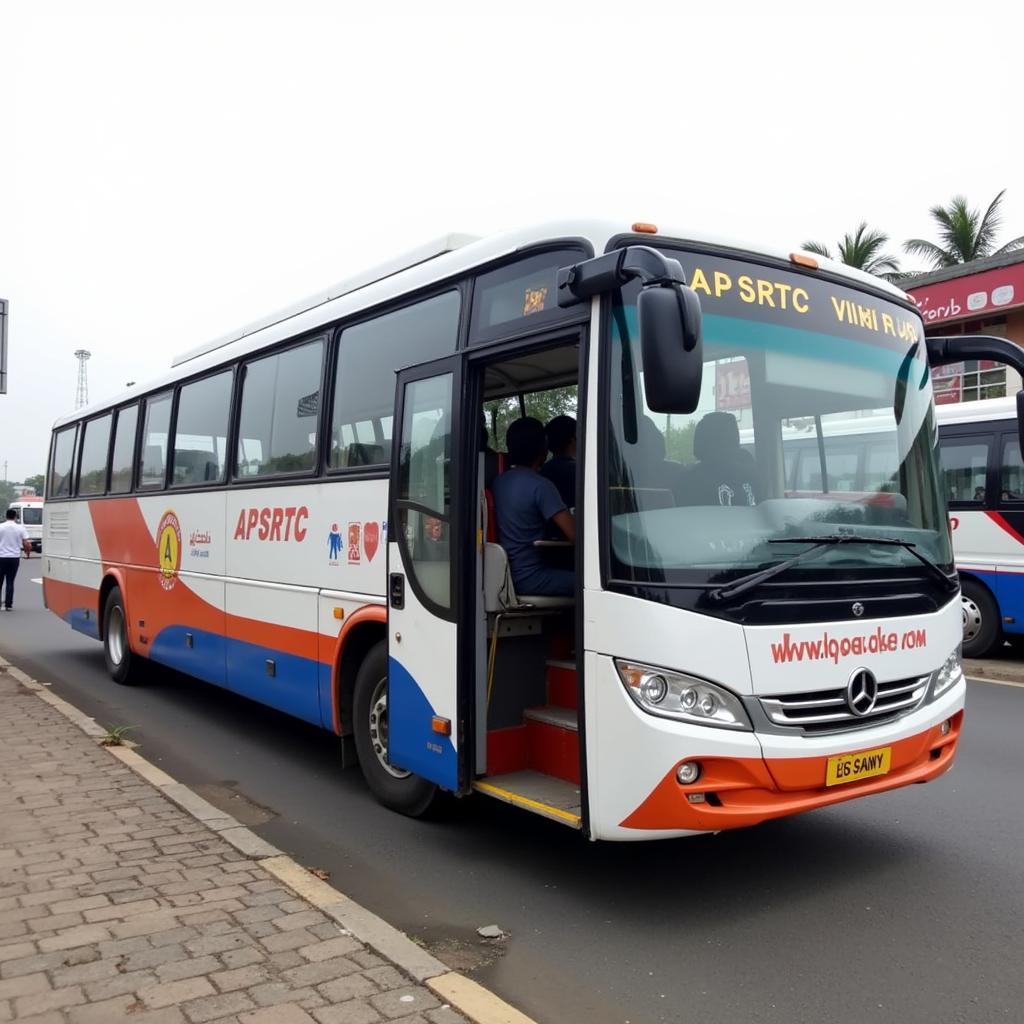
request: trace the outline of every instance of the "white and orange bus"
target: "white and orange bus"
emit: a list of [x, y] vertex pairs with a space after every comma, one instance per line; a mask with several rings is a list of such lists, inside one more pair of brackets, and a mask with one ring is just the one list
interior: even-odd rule
[[[954, 762], [966, 691], [959, 663], [961, 612], [938, 466], [934, 411], [921, 318], [906, 295], [883, 281], [805, 254], [764, 252], [649, 226], [575, 222], [481, 240], [451, 236], [180, 357], [165, 377], [56, 423], [50, 456], [44, 552], [45, 598], [50, 610], [103, 643], [110, 674], [122, 684], [144, 680], [146, 663], [157, 661], [335, 732], [382, 803], [411, 815], [424, 812], [438, 791], [489, 794], [602, 839], [647, 839], [731, 829], [938, 777]], [[575, 543], [541, 538], [542, 555], [575, 560], [575, 594], [559, 598], [516, 592], [497, 533], [491, 488], [511, 418], [561, 413], [577, 417]], [[851, 495], [788, 487], [783, 435], [794, 424], [836, 415], [880, 417], [888, 484]]]

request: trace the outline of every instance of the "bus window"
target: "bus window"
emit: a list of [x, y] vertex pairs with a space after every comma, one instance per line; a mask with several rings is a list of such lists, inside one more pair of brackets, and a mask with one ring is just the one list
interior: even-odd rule
[[899, 491], [899, 471], [897, 455], [890, 439], [883, 442], [869, 444], [867, 449], [863, 489], [867, 491], [888, 492], [895, 493]]
[[341, 332], [336, 372], [329, 466], [334, 469], [387, 464], [390, 458], [394, 401], [394, 371], [455, 352], [461, 299], [458, 291], [451, 291], [345, 329]]
[[855, 489], [858, 463], [858, 451], [849, 449], [836, 450], [830, 446], [828, 437], [825, 441], [826, 455], [827, 487], [822, 486], [820, 457], [816, 447], [806, 447], [800, 454], [795, 490], [819, 493], [823, 491], [851, 491]]
[[138, 417], [138, 405], [132, 405], [120, 410], [117, 415], [113, 453], [111, 463], [110, 485], [109, 490], [112, 494], [130, 492], [132, 484], [132, 466]]
[[172, 486], [192, 486], [223, 481], [226, 468], [226, 447], [233, 375], [230, 370], [186, 385], [181, 389], [176, 423], [172, 475]]
[[151, 398], [146, 401], [142, 451], [140, 463], [139, 488], [156, 488], [164, 486], [168, 439], [171, 410], [171, 394], [168, 392]]
[[1015, 501], [1024, 500], [1024, 466], [1022, 462], [1018, 439], [1011, 435], [1004, 438], [1003, 443], [1000, 476], [1000, 499], [1004, 501]]
[[107, 460], [112, 414], [106, 415], [89, 421], [84, 425], [78, 491], [79, 495], [95, 495], [104, 493], [106, 486]]
[[246, 364], [242, 392], [236, 474], [243, 477], [312, 471], [316, 464], [316, 429], [324, 344], [323, 337], [313, 341]]
[[944, 494], [949, 502], [970, 502], [983, 503], [986, 499], [986, 480], [989, 442], [970, 438], [953, 438], [943, 439], [941, 449], [941, 463]]
[[71, 496], [72, 470], [77, 429], [74, 425], [59, 431], [56, 435], [47, 497], [51, 499], [57, 497], [66, 497]]

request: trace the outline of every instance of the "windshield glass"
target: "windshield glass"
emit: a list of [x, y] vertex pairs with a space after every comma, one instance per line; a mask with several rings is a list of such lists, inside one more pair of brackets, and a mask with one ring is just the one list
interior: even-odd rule
[[[884, 299], [816, 277], [726, 258], [671, 250], [702, 303], [705, 365], [699, 407], [692, 415], [652, 413], [645, 404], [634, 285], [615, 295], [612, 306], [608, 432], [608, 520], [613, 578], [667, 584], [718, 583], [789, 558], [808, 545], [800, 539], [846, 533], [908, 541], [925, 557], [951, 570], [952, 559], [943, 497], [938, 483], [935, 422], [922, 323], [917, 314]], [[867, 568], [882, 576], [921, 563], [906, 549], [858, 544], [830, 548], [792, 571], [817, 576]]]
[[42, 525], [42, 507], [24, 507], [21, 512], [21, 520], [24, 525]]

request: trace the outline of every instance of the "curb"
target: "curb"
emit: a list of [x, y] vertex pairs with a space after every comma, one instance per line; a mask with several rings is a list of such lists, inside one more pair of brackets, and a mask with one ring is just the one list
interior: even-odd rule
[[1024, 665], [1009, 665], [1002, 663], [979, 660], [963, 659], [963, 670], [966, 677], [983, 681], [1008, 683], [1024, 687]]
[[[532, 1024], [536, 1022], [475, 981], [451, 969], [412, 941], [409, 937], [326, 882], [315, 877], [300, 864], [126, 746], [111, 746], [103, 748], [185, 811], [255, 862], [302, 898], [453, 1007], [476, 1024]], [[0, 672], [5, 672], [95, 740], [103, 739], [108, 733], [97, 722], [0, 656]]]

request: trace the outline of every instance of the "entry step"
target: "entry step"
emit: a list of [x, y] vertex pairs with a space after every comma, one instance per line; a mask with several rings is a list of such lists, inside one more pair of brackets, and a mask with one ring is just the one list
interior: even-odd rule
[[475, 790], [505, 802], [519, 806], [550, 819], [577, 829], [581, 829], [581, 791], [578, 785], [531, 770], [523, 770], [479, 780], [473, 784]]
[[524, 713], [524, 718], [575, 732], [578, 732], [578, 715], [577, 711], [561, 707], [547, 706], [527, 709]]

